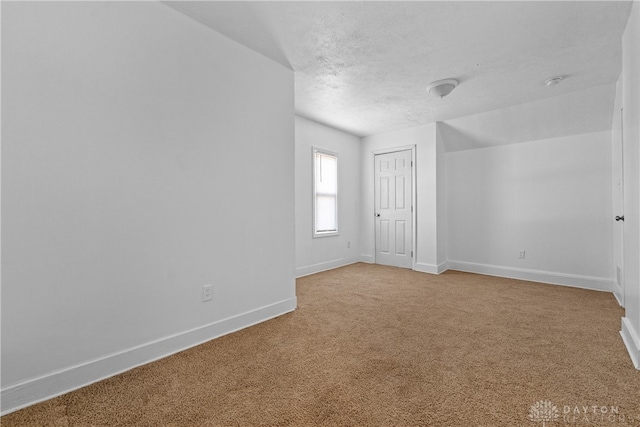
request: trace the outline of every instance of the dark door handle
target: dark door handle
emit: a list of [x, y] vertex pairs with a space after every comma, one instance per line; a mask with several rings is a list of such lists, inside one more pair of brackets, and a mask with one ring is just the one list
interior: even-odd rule
[[377, 214], [374, 216], [379, 217], [381, 216], [380, 213], [375, 213]]
[[615, 219], [617, 221], [622, 221], [620, 220], [624, 221], [624, 215], [622, 216], [616, 216]]

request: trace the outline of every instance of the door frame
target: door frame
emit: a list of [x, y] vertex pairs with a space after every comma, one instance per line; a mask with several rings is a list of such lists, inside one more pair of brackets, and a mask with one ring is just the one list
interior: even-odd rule
[[[625, 249], [625, 240], [624, 219], [620, 225], [617, 220], [614, 224], [614, 245], [616, 244], [615, 239], [615, 227], [620, 227], [619, 238], [619, 247], [621, 259], [620, 266], [616, 264], [616, 260], [614, 259], [614, 268], [616, 269], [614, 273], [614, 288], [613, 292], [614, 296], [621, 307], [625, 307]], [[621, 215], [624, 217], [625, 206], [624, 187], [625, 182], [624, 175], [624, 107], [620, 107], [620, 153], [616, 159], [612, 159], [612, 162], [619, 162], [620, 172], [620, 188], [616, 190], [616, 184], [613, 182], [613, 191], [618, 191], [620, 199], [622, 212], [617, 211], [620, 206], [613, 206], [614, 210], [613, 215]], [[614, 257], [615, 259], [615, 247], [614, 249]], [[620, 268], [620, 273], [616, 270]], [[620, 297], [617, 296], [619, 291]]]
[[377, 245], [375, 215], [375, 155], [386, 154], [403, 151], [411, 151], [411, 160], [412, 164], [411, 171], [411, 193], [412, 213], [411, 217], [412, 227], [411, 237], [412, 241], [411, 250], [413, 254], [411, 264], [411, 269], [416, 271], [417, 249], [417, 205], [416, 172], [417, 168], [416, 157], [416, 144], [412, 145], [407, 145], [374, 150], [371, 152], [370, 161], [373, 166], [372, 170], [374, 175], [369, 178], [373, 181], [373, 201], [371, 215], [373, 219], [372, 226], [373, 245], [374, 249], [373, 254], [373, 263], [376, 264], [377, 249]]

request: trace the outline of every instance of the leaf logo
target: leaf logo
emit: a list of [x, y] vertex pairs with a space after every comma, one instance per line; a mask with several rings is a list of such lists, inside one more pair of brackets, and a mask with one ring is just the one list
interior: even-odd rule
[[535, 422], [542, 422], [542, 426], [545, 427], [548, 422], [553, 422], [557, 421], [560, 415], [557, 407], [549, 400], [541, 400], [532, 405], [530, 408], [528, 417], [530, 421]]

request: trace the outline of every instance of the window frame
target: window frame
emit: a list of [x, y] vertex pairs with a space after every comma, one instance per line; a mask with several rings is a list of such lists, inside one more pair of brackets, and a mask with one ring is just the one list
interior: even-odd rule
[[[312, 149], [312, 234], [313, 238], [319, 238], [335, 236], [339, 235], [339, 174], [339, 154], [334, 152], [314, 146]], [[335, 203], [335, 230], [317, 232], [316, 227], [317, 221], [316, 214], [317, 216], [316, 203], [317, 196], [316, 185], [317, 187], [316, 178], [316, 171], [317, 167], [316, 158], [317, 153], [318, 154], [334, 157], [336, 164], [336, 180]]]

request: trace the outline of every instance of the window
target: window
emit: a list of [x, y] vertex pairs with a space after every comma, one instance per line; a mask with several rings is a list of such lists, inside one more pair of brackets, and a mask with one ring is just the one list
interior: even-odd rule
[[313, 236], [318, 237], [329, 236], [338, 234], [338, 209], [337, 204], [338, 200], [337, 193], [337, 155], [314, 147], [313, 152], [313, 171], [314, 177], [313, 184], [313, 199], [314, 223]]

